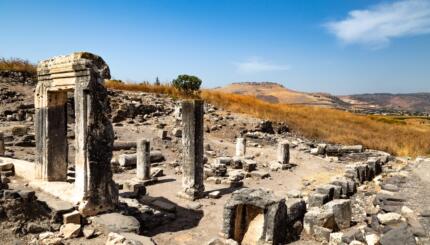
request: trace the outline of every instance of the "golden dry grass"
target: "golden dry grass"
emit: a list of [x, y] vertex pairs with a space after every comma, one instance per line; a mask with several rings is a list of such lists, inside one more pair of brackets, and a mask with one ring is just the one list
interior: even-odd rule
[[[209, 90], [203, 90], [199, 96], [207, 102], [230, 111], [247, 114], [264, 119], [281, 122], [285, 122], [289, 125], [291, 129], [309, 138], [318, 139], [331, 143], [348, 144], [361, 144], [368, 148], [386, 151], [399, 156], [417, 156], [430, 154], [430, 126], [426, 124], [421, 124], [399, 123], [401, 119], [393, 119], [386, 117], [380, 117], [361, 115], [334, 109], [307, 106], [280, 104], [271, 104], [263, 101], [251, 96], [223, 93]], [[149, 92], [167, 94], [176, 97], [183, 97], [181, 93], [169, 85], [156, 86], [147, 84], [135, 85], [137, 84], [119, 84], [107, 83], [107, 87], [115, 89]]]
[[27, 60], [16, 58], [4, 59], [6, 58], [0, 58], [0, 70], [17, 71], [22, 72], [26, 72], [35, 75], [36, 73], [36, 65], [35, 65], [31, 63]]

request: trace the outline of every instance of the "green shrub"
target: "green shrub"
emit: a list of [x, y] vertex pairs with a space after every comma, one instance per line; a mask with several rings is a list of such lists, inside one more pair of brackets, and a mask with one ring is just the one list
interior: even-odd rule
[[172, 81], [172, 85], [177, 89], [187, 94], [191, 94], [199, 90], [202, 83], [202, 80], [195, 76], [189, 75], [187, 75], [183, 74], [185, 75], [180, 75], [175, 79]]

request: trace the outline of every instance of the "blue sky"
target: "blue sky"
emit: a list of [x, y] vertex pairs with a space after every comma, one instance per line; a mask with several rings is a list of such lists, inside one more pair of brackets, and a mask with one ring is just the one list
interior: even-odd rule
[[295, 90], [310, 92], [327, 92], [339, 95], [370, 92], [391, 92], [396, 93], [419, 92], [430, 92], [430, 0], [377, 1], [373, 0], [310, 0], [306, 1], [282, 0], [198, 0], [86, 1], [50, 1], [0, 0], [0, 56], [25, 58], [35, 62], [57, 55], [84, 50], [100, 55], [108, 62], [114, 78], [139, 82], [143, 80], [154, 81], [157, 76], [163, 81], [168, 81], [180, 74], [193, 74], [202, 78], [204, 87], [214, 87], [241, 81], [273, 81]]

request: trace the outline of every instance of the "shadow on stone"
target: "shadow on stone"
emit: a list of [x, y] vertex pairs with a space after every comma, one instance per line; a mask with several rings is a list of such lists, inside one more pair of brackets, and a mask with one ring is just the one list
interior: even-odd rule
[[[173, 202], [163, 197], [156, 197], [149, 203], [144, 203], [153, 208], [161, 211], [165, 211], [176, 214], [175, 217], [177, 218], [173, 218], [167, 222], [162, 221], [166, 219], [160, 219], [159, 218], [160, 222], [159, 226], [155, 227], [151, 225], [154, 228], [150, 229], [144, 229], [145, 235], [150, 236], [154, 236], [161, 233], [170, 232], [175, 232], [183, 230], [187, 230], [196, 227], [199, 223], [203, 216], [203, 211], [190, 209], [180, 206]], [[140, 220], [143, 226], [147, 226], [148, 222], [145, 218], [145, 214], [142, 214]]]

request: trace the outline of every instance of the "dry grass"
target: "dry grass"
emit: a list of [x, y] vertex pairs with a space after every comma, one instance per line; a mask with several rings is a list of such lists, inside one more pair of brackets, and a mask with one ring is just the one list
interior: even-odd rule
[[[430, 126], [426, 124], [417, 124], [403, 123], [397, 118], [379, 117], [360, 115], [338, 110], [307, 106], [279, 104], [271, 104], [260, 100], [252, 96], [248, 96], [218, 92], [207, 90], [203, 90], [200, 95], [202, 99], [217, 106], [234, 112], [248, 114], [259, 118], [282, 122], [286, 122], [292, 130], [298, 132], [307, 137], [321, 140], [332, 143], [349, 144], [361, 144], [369, 148], [383, 150], [399, 156], [409, 156], [430, 155]], [[113, 84], [107, 83], [109, 88], [125, 90], [140, 91], [167, 94], [176, 97], [183, 97], [180, 92], [168, 85], [157, 86], [146, 84], [141, 85], [129, 84]]]
[[35, 75], [37, 71], [36, 70], [36, 65], [35, 65], [31, 63], [27, 60], [16, 58], [4, 59], [6, 58], [0, 58], [0, 70], [16, 71], [23, 72], [27, 72], [27, 73]]

